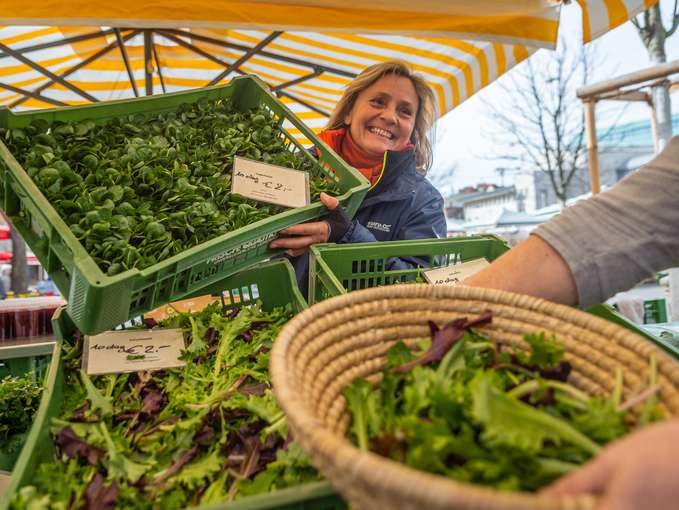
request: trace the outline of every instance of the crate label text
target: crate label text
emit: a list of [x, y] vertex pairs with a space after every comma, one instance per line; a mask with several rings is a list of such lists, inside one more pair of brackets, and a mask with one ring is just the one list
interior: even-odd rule
[[217, 264], [233, 258], [251, 249], [267, 244], [278, 236], [277, 232], [273, 232], [245, 242], [232, 249], [226, 250], [210, 257], [206, 260], [208, 264]]
[[484, 258], [480, 258], [471, 261], [460, 263], [445, 267], [430, 269], [423, 272], [423, 276], [429, 283], [439, 285], [455, 285], [462, 282], [485, 267], [489, 265], [488, 261]]
[[236, 156], [234, 161], [231, 193], [237, 194], [258, 201], [281, 206], [294, 208], [309, 205], [310, 201], [309, 182], [309, 174], [306, 172], [263, 163]]
[[181, 329], [169, 329], [147, 330], [125, 330], [111, 331], [97, 335], [85, 337], [84, 353], [82, 367], [88, 375], [134, 372], [144, 370], [155, 370], [185, 366], [185, 362], [179, 359], [184, 348], [184, 341]]

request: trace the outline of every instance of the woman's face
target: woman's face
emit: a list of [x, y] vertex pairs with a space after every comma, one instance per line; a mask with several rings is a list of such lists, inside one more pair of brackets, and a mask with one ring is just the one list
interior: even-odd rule
[[388, 73], [359, 94], [350, 113], [345, 117], [344, 121], [349, 127], [352, 138], [360, 148], [372, 155], [380, 157], [388, 150], [401, 150], [410, 140], [414, 127], [419, 100], [413, 84], [409, 78]]

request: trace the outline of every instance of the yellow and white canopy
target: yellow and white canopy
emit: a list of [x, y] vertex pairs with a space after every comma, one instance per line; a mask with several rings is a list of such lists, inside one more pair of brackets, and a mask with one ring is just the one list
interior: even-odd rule
[[[525, 58], [538, 47], [554, 45], [557, 38], [559, 3], [545, 0], [423, 0], [363, 0], [348, 7], [346, 0], [253, 0], [243, 1], [185, 0], [92, 2], [88, 0], [37, 0], [27, 1], [3, 0], [0, 9], [0, 63], [0, 104], [16, 108], [40, 108], [128, 97], [139, 94], [199, 87], [226, 80], [239, 73], [256, 74], [270, 85], [289, 106], [314, 129], [321, 128], [346, 84], [367, 65], [397, 58], [408, 62], [425, 77], [435, 91], [440, 115], [448, 111]], [[583, 9], [583, 33], [587, 41], [613, 28], [658, 0], [577, 0]]]
[[[4, 0], [0, 9], [0, 18], [8, 25], [94, 26], [106, 25], [123, 27], [261, 29], [266, 30], [396, 34], [419, 36], [491, 40], [534, 46], [553, 46], [557, 40], [559, 6], [572, 0], [428, 0], [417, 2], [410, 0], [362, 0], [349, 5], [345, 0], [230, 0], [226, 1], [204, 0], [118, 0], [114, 2], [93, 2], [89, 0], [31, 0]], [[585, 9], [586, 41], [622, 23], [641, 10], [654, 4], [655, 0], [577, 0]]]

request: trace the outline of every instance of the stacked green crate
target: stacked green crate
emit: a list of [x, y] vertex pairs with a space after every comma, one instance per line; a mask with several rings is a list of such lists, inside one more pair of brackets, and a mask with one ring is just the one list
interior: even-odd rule
[[612, 306], [605, 304], [598, 304], [586, 310], [587, 312], [622, 326], [636, 333], [662, 348], [677, 359], [679, 359], [679, 350], [674, 344], [669, 341], [651, 334], [632, 321], [628, 319], [621, 314]]
[[[311, 304], [354, 290], [390, 284], [422, 281], [422, 270], [483, 258], [490, 262], [509, 249], [508, 245], [498, 237], [493, 235], [484, 235], [459, 238], [429, 239], [352, 244], [318, 244], [310, 247], [309, 300]], [[403, 270], [388, 270], [389, 259], [394, 258], [414, 258], [427, 261], [423, 267]]]
[[668, 322], [667, 309], [667, 300], [664, 298], [645, 300], [643, 304], [644, 306], [644, 324], [656, 324]]
[[[506, 243], [496, 236], [485, 235], [459, 238], [400, 241], [356, 244], [319, 244], [311, 246], [311, 254], [309, 280], [309, 299], [311, 304], [355, 290], [382, 285], [422, 281], [421, 270], [483, 258], [490, 262], [509, 249]], [[679, 359], [679, 351], [672, 344], [645, 331], [632, 322], [625, 318], [609, 305], [597, 305], [587, 310], [588, 312], [625, 327], [655, 343]], [[393, 257], [422, 259], [428, 261], [424, 267], [402, 270], [387, 270], [388, 260]]]
[[58, 357], [59, 346], [54, 341], [20, 345], [5, 345], [0, 348], [0, 471], [12, 472], [16, 462], [25, 445], [30, 443], [28, 438], [33, 420], [42, 410], [44, 399], [41, 395], [43, 391], [48, 393], [56, 374], [57, 366], [52, 360]]
[[[0, 204], [66, 298], [69, 315], [83, 333], [92, 334], [106, 330], [165, 303], [182, 299], [211, 284], [275, 254], [267, 246], [280, 230], [291, 225], [317, 218], [325, 213], [325, 207], [319, 202], [300, 208], [284, 211], [200, 244], [143, 269], [130, 269], [111, 276], [103, 272], [29, 176], [0, 140], [0, 168], [4, 168], [0, 184], [4, 191]], [[241, 113], [256, 107], [266, 112], [277, 127], [288, 122], [320, 149], [318, 162], [282, 128], [281, 135], [286, 150], [303, 158], [314, 168], [315, 174], [335, 183], [340, 193], [338, 197], [350, 216], [355, 213], [369, 187], [367, 180], [334, 153], [256, 78], [247, 76], [237, 78], [227, 85], [164, 95], [83, 106], [14, 114], [6, 109], [0, 109], [0, 128], [19, 129], [38, 121], [48, 126], [55, 122], [91, 121], [96, 125], [115, 119], [148, 116], [173, 112], [180, 106], [206, 100], [223, 100]]]
[[[293, 269], [287, 260], [277, 260], [258, 265], [205, 288], [194, 294], [220, 294], [227, 309], [239, 309], [259, 301], [263, 310], [269, 311], [275, 307], [290, 305], [295, 313], [308, 307], [296, 286]], [[49, 431], [51, 419], [61, 414], [63, 363], [58, 351], [55, 355], [55, 363], [59, 370], [54, 373], [44, 397], [24, 449], [16, 465], [6, 496], [0, 504], [0, 510], [7, 509], [11, 498], [22, 487], [30, 484], [39, 465], [44, 462], [50, 462], [54, 455], [54, 445]], [[229, 503], [217, 504], [201, 507], [207, 509], [227, 508], [236, 510], [255, 509], [310, 510], [337, 510], [347, 508], [326, 482], [314, 482], [261, 495], [246, 497]], [[53, 322], [56, 335], [60, 342], [72, 342], [76, 327], [65, 309], [60, 309], [55, 316]]]

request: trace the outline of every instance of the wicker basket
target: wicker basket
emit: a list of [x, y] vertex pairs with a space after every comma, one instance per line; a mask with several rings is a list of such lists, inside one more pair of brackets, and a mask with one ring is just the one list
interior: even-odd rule
[[527, 493], [509, 493], [460, 482], [418, 471], [375, 454], [360, 451], [344, 437], [349, 424], [342, 390], [357, 377], [378, 377], [385, 365], [387, 351], [398, 339], [409, 343], [428, 336], [428, 318], [440, 324], [461, 316], [475, 317], [488, 308], [493, 312], [493, 323], [481, 328], [483, 333], [506, 344], [525, 347], [521, 339], [525, 333], [543, 331], [554, 334], [566, 348], [566, 358], [573, 366], [572, 383], [590, 394], [610, 393], [614, 384], [613, 375], [617, 366], [624, 370], [624, 395], [635, 395], [648, 385], [649, 360], [653, 355], [657, 361], [660, 405], [671, 415], [679, 415], [679, 366], [673, 359], [646, 340], [612, 323], [568, 307], [529, 297], [488, 289], [423, 285], [404, 285], [370, 289], [336, 297], [320, 303], [301, 313], [285, 326], [275, 343], [272, 354], [271, 369], [275, 393], [287, 417], [293, 433], [323, 474], [351, 505], [363, 509], [431, 509], [576, 510], [593, 508], [596, 500], [589, 496], [555, 498]]

